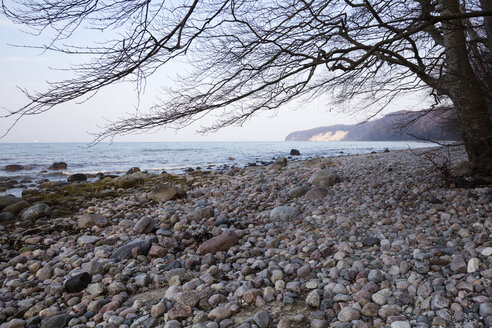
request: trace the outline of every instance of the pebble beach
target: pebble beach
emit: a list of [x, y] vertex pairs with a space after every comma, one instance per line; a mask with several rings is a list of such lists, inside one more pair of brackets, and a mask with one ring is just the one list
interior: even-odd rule
[[[313, 327], [361, 328], [492, 327], [492, 187], [488, 185], [466, 189], [444, 184], [439, 172], [421, 153], [429, 150], [420, 149], [298, 161], [280, 160], [270, 165], [235, 169], [225, 172], [195, 172], [186, 175], [152, 174], [137, 171], [118, 177], [107, 177], [97, 182], [75, 182], [67, 186], [49, 181], [35, 190], [25, 190], [22, 198], [0, 195], [0, 328], [33, 327], [109, 327], [224, 328]], [[456, 164], [466, 159], [464, 149], [454, 148], [449, 155], [445, 149], [433, 150], [447, 156]]]

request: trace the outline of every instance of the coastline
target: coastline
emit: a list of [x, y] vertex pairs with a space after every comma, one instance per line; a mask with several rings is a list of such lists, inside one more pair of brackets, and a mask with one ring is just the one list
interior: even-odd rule
[[[416, 154], [427, 150], [421, 149], [298, 161], [237, 169], [226, 172], [196, 173], [185, 175], [148, 175], [139, 171], [130, 178], [111, 178], [96, 183], [73, 185], [71, 189], [51, 183], [24, 198], [30, 204], [1, 229], [0, 302], [0, 327], [18, 327], [41, 324], [47, 327], [117, 327], [238, 327], [385, 327], [485, 327], [492, 324], [492, 268], [492, 221], [492, 194], [490, 186], [467, 189], [443, 187], [439, 175], [425, 158]], [[67, 288], [67, 280], [87, 271], [91, 277], [88, 285], [79, 277], [81, 290]], [[49, 207], [29, 217], [25, 214], [36, 201], [45, 201]], [[461, 147], [450, 154], [455, 164], [467, 158]], [[35, 224], [24, 225], [19, 216], [34, 220]]]
[[[85, 144], [58, 143], [18, 144], [0, 144], [0, 195], [11, 192], [20, 197], [22, 189], [31, 188], [47, 181], [59, 181], [66, 182], [68, 177], [73, 174], [85, 174], [91, 182], [98, 180], [100, 176], [125, 174], [130, 168], [137, 167], [150, 173], [159, 174], [164, 171], [173, 174], [185, 173], [198, 168], [209, 171], [226, 171], [234, 167], [260, 166], [269, 164], [279, 157], [288, 156], [291, 149], [299, 149], [302, 154], [292, 157], [301, 160], [317, 157], [330, 157], [339, 156], [341, 151], [346, 154], [355, 153], [368, 153], [372, 151], [383, 151], [386, 147], [392, 150], [398, 149], [428, 147], [428, 143], [410, 141], [402, 142], [331, 142], [323, 143], [301, 142], [285, 142], [180, 142], [99, 144], [90, 147]], [[67, 165], [57, 170], [49, 169], [56, 162], [62, 162]], [[8, 171], [7, 166], [17, 170]]]

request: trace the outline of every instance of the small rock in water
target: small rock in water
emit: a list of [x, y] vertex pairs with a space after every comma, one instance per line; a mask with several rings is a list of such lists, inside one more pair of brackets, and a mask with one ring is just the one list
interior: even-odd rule
[[50, 165], [48, 169], [51, 170], [63, 170], [67, 169], [67, 163], [63, 162], [54, 162], [54, 163]]
[[9, 164], [11, 165], [7, 165], [4, 167], [5, 171], [13, 172], [16, 171], [23, 170], [24, 168], [24, 166], [16, 164]]

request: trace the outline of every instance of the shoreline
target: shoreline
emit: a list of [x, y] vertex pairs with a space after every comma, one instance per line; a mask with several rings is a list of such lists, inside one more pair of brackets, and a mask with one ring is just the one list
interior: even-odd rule
[[[301, 159], [337, 156], [340, 151], [364, 153], [374, 150], [381, 151], [386, 147], [392, 149], [428, 146], [429, 144], [407, 141], [409, 142], [357, 142], [323, 143], [291, 142], [225, 143], [145, 143], [97, 145], [92, 148], [82, 148], [76, 144], [38, 144], [32, 145], [26, 144], [16, 148], [11, 145], [0, 144], [0, 153], [5, 153], [0, 160], [0, 195], [11, 192], [6, 189], [16, 188], [19, 197], [21, 188], [31, 188], [46, 180], [55, 181], [66, 181], [71, 174], [86, 174], [89, 178], [94, 180], [103, 175], [123, 175], [132, 167], [138, 167], [143, 171], [158, 174], [164, 171], [174, 174], [184, 173], [189, 170], [199, 167], [203, 170], [218, 171], [228, 170], [232, 167], [243, 167], [269, 164], [278, 157], [289, 156], [290, 149], [300, 149], [302, 154], [294, 157]], [[56, 170], [48, 169], [56, 162], [62, 162], [67, 164], [64, 169]]]
[[[167, 174], [152, 176], [137, 172], [130, 178], [105, 179], [99, 183], [74, 185], [70, 189], [50, 184], [25, 198], [31, 205], [43, 199], [50, 207], [28, 216], [29, 207], [20, 215], [36, 223], [23, 226], [18, 216], [0, 230], [1, 253], [0, 278], [0, 328], [42, 324], [46, 327], [61, 327], [66, 324], [72, 327], [243, 327], [366, 327], [486, 327], [492, 324], [492, 268], [492, 221], [492, 194], [490, 186], [467, 189], [442, 187], [442, 182], [428, 161], [416, 155], [427, 150], [419, 149], [306, 160], [237, 169], [222, 173]], [[451, 153], [454, 164], [467, 158], [461, 147]], [[83, 272], [89, 273], [89, 282], [84, 279]], [[78, 208], [76, 213], [63, 211]]]

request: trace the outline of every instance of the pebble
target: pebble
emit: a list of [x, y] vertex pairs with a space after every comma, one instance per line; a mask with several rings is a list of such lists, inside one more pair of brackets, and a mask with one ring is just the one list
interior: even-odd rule
[[267, 312], [263, 311], [261, 311], [256, 313], [255, 313], [253, 317], [253, 320], [258, 327], [261, 328], [268, 328], [270, 323], [270, 316]]
[[308, 305], [315, 308], [319, 308], [320, 304], [320, 298], [319, 294], [317, 290], [312, 290], [307, 296], [305, 301], [307, 305]]
[[487, 247], [485, 248], [481, 251], [481, 253], [482, 255], [487, 257], [492, 255], [492, 247]]
[[480, 316], [484, 317], [484, 318], [492, 315], [492, 303], [482, 303], [481, 305], [480, 303], [479, 310]]
[[200, 245], [196, 253], [202, 254], [211, 253], [215, 253], [219, 251], [226, 251], [233, 246], [237, 244], [239, 238], [235, 231], [227, 230], [218, 236], [210, 239]]
[[350, 307], [345, 307], [339, 312], [338, 316], [338, 320], [339, 320], [342, 322], [348, 322], [359, 319], [360, 317], [360, 313], [357, 309]]
[[391, 323], [391, 328], [411, 328], [411, 324], [407, 321], [395, 321]]
[[209, 312], [208, 319], [214, 320], [216, 319], [221, 320], [229, 318], [232, 314], [231, 310], [229, 308], [225, 307], [218, 307]]
[[480, 262], [478, 258], [473, 258], [469, 260], [467, 266], [467, 273], [472, 273], [478, 270], [480, 266]]

